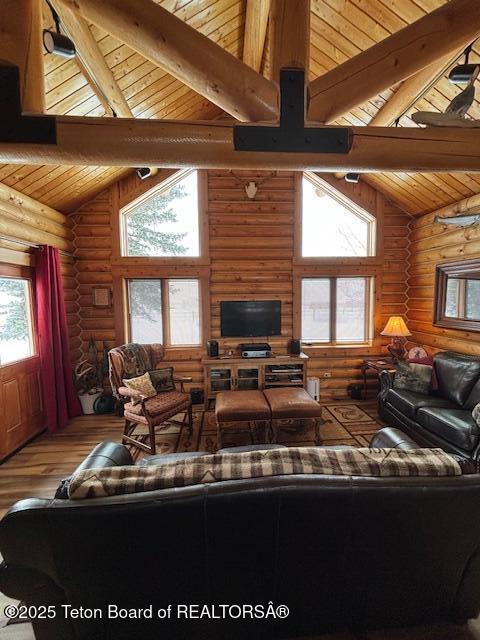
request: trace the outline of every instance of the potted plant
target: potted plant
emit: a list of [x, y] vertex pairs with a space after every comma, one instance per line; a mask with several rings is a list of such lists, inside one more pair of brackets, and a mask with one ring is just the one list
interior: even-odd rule
[[108, 347], [104, 345], [101, 359], [98, 358], [98, 351], [93, 337], [91, 337], [88, 344], [88, 356], [80, 361], [75, 368], [74, 372], [75, 380], [75, 385], [82, 408], [83, 414], [87, 415], [95, 413], [94, 408], [95, 401], [104, 393], [103, 384], [104, 379], [108, 371], [108, 360], [105, 358], [108, 353]]

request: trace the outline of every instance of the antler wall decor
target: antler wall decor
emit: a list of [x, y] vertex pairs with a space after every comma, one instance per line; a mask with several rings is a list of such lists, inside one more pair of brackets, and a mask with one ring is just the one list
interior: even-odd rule
[[276, 171], [271, 172], [270, 174], [264, 177], [253, 180], [246, 180], [241, 177], [237, 175], [230, 169], [230, 173], [244, 189], [248, 198], [254, 200], [259, 189], [262, 184], [277, 175]]

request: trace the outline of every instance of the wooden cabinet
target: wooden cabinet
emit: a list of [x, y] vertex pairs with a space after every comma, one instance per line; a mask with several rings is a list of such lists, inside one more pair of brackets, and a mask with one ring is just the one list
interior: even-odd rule
[[280, 356], [268, 358], [226, 358], [206, 359], [202, 361], [204, 371], [205, 399], [205, 407], [208, 408], [211, 400], [215, 399], [216, 394], [223, 391], [240, 390], [253, 390], [269, 388], [280, 386], [289, 386], [306, 387], [306, 381], [308, 356], [302, 353], [298, 356]]
[[21, 361], [0, 367], [0, 460], [6, 457], [44, 429], [45, 419], [42, 403], [42, 398], [40, 374], [40, 365], [38, 355]]

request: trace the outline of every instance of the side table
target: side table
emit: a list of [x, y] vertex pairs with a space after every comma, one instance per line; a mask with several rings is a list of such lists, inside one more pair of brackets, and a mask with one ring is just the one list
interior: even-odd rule
[[371, 369], [377, 372], [377, 376], [382, 370], [393, 371], [395, 371], [393, 358], [388, 357], [380, 358], [366, 358], [361, 366], [361, 369], [363, 377], [363, 398], [367, 400], [367, 370]]

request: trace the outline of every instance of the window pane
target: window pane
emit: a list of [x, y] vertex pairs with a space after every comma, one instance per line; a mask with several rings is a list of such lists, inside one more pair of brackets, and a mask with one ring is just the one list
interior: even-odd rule
[[366, 306], [367, 284], [365, 278], [337, 278], [337, 285], [336, 328], [336, 341], [339, 343], [347, 343], [364, 342], [367, 340], [366, 329]]
[[23, 279], [7, 278], [0, 278], [0, 364], [6, 364], [34, 355], [34, 348], [31, 323], [30, 292], [29, 282]]
[[302, 340], [307, 341], [330, 342], [330, 279], [302, 279]]
[[170, 341], [172, 345], [193, 345], [200, 344], [200, 311], [199, 288], [198, 280], [169, 280], [168, 284], [169, 296], [170, 326]]
[[147, 198], [126, 213], [126, 255], [131, 256], [190, 256], [195, 257], [200, 255], [199, 240], [198, 205], [198, 179], [197, 172], [193, 171], [166, 190], [159, 189]]
[[131, 341], [145, 344], [158, 343], [163, 343], [162, 308], [161, 280], [149, 279], [128, 280], [129, 298], [130, 325]]
[[480, 280], [467, 279], [466, 284], [466, 318], [470, 320], [480, 320]]
[[459, 315], [458, 300], [459, 302], [459, 290], [460, 280], [453, 278], [448, 278], [447, 281], [446, 297], [445, 312], [445, 317], [458, 317]]
[[304, 177], [303, 182], [302, 225], [302, 257], [369, 256], [369, 236], [371, 223], [359, 216], [356, 211], [347, 208], [316, 186], [308, 179]]

